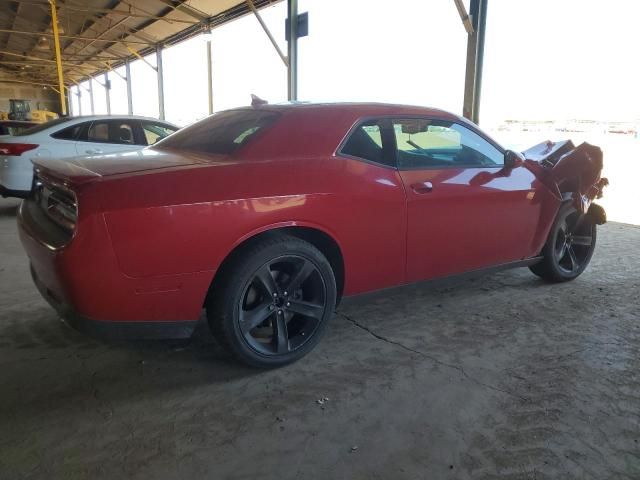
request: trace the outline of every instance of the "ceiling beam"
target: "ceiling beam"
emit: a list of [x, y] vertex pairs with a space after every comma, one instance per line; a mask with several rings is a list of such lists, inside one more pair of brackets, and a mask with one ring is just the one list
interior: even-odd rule
[[[17, 4], [16, 9], [14, 13], [10, 28], [11, 30], [15, 29], [16, 25], [16, 21], [18, 18], [20, 14], [21, 4]], [[10, 39], [10, 35], [7, 35], [7, 37], [3, 47], [6, 49], [8, 46]]]
[[159, 2], [164, 4], [170, 7], [175, 10], [186, 14], [194, 18], [200, 22], [208, 22], [208, 15], [204, 12], [189, 5], [178, 0], [158, 0]]
[[474, 29], [470, 15], [467, 12], [462, 0], [454, 0], [455, 5], [462, 21], [465, 29], [468, 34], [474, 34]]
[[[89, 0], [57, 0], [62, 23], [66, 31], [60, 36], [64, 42], [62, 56], [65, 75], [70, 83], [87, 79], [87, 70], [96, 75], [106, 71], [105, 62], [118, 66], [127, 58], [131, 58], [126, 49], [130, 47], [147, 55], [156, 45], [166, 42], [170, 45], [196, 34], [203, 28], [224, 23], [248, 12], [246, 1], [211, 17], [205, 12], [188, 4], [186, 0], [145, 0], [145, 7], [141, 9], [139, 0], [109, 0], [99, 4], [99, 8], [93, 8]], [[27, 5], [33, 11], [41, 7], [46, 14], [39, 16], [38, 21], [20, 30], [0, 28], [0, 34], [5, 33], [15, 37], [18, 42], [6, 49], [19, 54], [16, 45], [23, 44], [22, 36], [32, 39], [29, 43], [33, 48], [41, 37], [53, 37], [50, 31], [50, 20], [46, 18], [48, 0], [0, 0], [0, 15], [4, 18], [2, 27], [10, 27], [12, 18], [11, 13], [22, 3], [22, 13]], [[52, 52], [35, 49], [31, 51], [24, 44], [21, 49], [30, 56], [16, 56], [18, 60], [31, 59], [44, 64], [36, 63], [27, 70], [20, 70], [25, 74], [43, 72], [52, 61]], [[163, 28], [163, 34], [157, 38], [144, 30], [158, 22], [177, 25], [172, 28]], [[278, 0], [254, 0], [255, 6], [260, 8]], [[10, 57], [2, 56], [7, 61], [16, 60]], [[7, 69], [15, 64], [6, 64]]]
[[[97, 33], [97, 37], [101, 37], [118, 26], [124, 28], [125, 32], [118, 37], [124, 39], [130, 36], [137, 38], [151, 45], [155, 45], [157, 43], [157, 39], [133, 27], [127, 27], [123, 24], [132, 17], [125, 12], [126, 16], [108, 27], [107, 30]], [[106, 13], [102, 13], [98, 15], [93, 14], [89, 14], [93, 21], [91, 27], [84, 31], [91, 29], [95, 29], [96, 24], [108, 17]], [[103, 52], [113, 44], [102, 48], [95, 48], [93, 54], [86, 54], [77, 61], [81, 62], [94, 57], [97, 51]], [[79, 53], [87, 47], [93, 44], [93, 41], [72, 53], [79, 55]], [[127, 3], [125, 2], [117, 1], [111, 5], [114, 9], [122, 3]], [[72, 40], [69, 45], [70, 46], [75, 44]], [[107, 9], [99, 9], [101, 10], [110, 11]], [[136, 42], [128, 42], [132, 44]]]
[[[20, 65], [32, 67], [41, 67], [45, 68], [45, 67], [49, 68], [52, 66], [50, 62], [23, 61], [18, 60], [0, 60], [0, 64], [9, 65], [15, 65], [20, 66]], [[71, 64], [67, 62], [62, 62], [63, 65], [71, 65], [78, 68], [95, 70], [95, 67], [88, 65], [79, 65]]]
[[[66, 35], [60, 35], [60, 38], [72, 39], [76, 40], [80, 40], [92, 43], [97, 41], [98, 42], [103, 42], [108, 43], [112, 42], [119, 43], [126, 43], [143, 45], [148, 46], [153, 45], [153, 43], [144, 41], [127, 41], [112, 39], [104, 39], [87, 37], [75, 35]], [[40, 33], [36, 32], [31, 32], [19, 30], [4, 29], [0, 28], [0, 33], [8, 33], [25, 35], [34, 36], [40, 36], [53, 37], [53, 33], [43, 32]]]
[[[59, 7], [59, 11], [70, 11], [83, 13], [98, 14], [121, 15], [128, 16], [132, 18], [149, 19], [159, 20], [168, 23], [196, 24], [201, 22], [200, 21], [194, 20], [167, 18], [161, 16], [153, 15], [149, 13], [135, 13], [131, 11], [115, 9], [87, 7], [65, 4], [61, 4]], [[48, 10], [49, 7], [48, 2], [44, 1], [20, 0], [9, 0], [9, 3], [15, 3], [19, 5], [29, 5], [38, 6]], [[139, 9], [136, 5], [135, 9]]]
[[[55, 60], [50, 59], [26, 54], [19, 54], [7, 51], [0, 50], [0, 54], [19, 58], [32, 60], [44, 62], [49, 63], [55, 63]], [[123, 60], [118, 57], [91, 57], [96, 59], [94, 60], [87, 60], [82, 63], [95, 63], [101, 65], [104, 63], [100, 60]], [[72, 63], [72, 59], [68, 58], [64, 58], [70, 55], [63, 55], [63, 60], [68, 60]]]
[[56, 86], [54, 84], [37, 82], [24, 80], [18, 80], [14, 78], [4, 78], [0, 77], [0, 82], [7, 83], [14, 83], [25, 84], [41, 86], [46, 87], [55, 88]]
[[77, 55], [88, 47], [92, 46], [96, 41], [100, 41], [102, 37], [114, 29], [118, 27], [127, 21], [129, 21], [127, 17], [121, 19], [114, 23], [106, 29], [101, 32], [91, 41], [85, 44], [78, 49], [72, 52]]
[[167, 23], [181, 23], [190, 25], [200, 23], [197, 21], [181, 19], [170, 19], [160, 16], [148, 14], [138, 14], [122, 10], [114, 9], [115, 10], [103, 9], [84, 9], [73, 7], [65, 6], [64, 10], [91, 13], [103, 13], [111, 15], [120, 15], [127, 16], [131, 18], [149, 19], [163, 21]]

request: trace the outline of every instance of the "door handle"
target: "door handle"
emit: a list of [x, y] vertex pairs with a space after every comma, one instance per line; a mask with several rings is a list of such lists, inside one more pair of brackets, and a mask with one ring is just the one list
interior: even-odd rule
[[89, 149], [85, 151], [85, 153], [90, 154], [100, 154], [104, 152], [100, 149]]
[[433, 189], [433, 184], [428, 181], [424, 181], [426, 182], [421, 182], [410, 185], [412, 189], [415, 193], [420, 194], [430, 193]]

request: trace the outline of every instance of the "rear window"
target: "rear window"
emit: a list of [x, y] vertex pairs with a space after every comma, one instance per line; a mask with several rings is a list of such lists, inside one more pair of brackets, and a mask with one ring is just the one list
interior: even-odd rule
[[79, 132], [87, 123], [82, 123], [72, 126], [68, 127], [59, 131], [55, 132], [50, 135], [53, 138], [58, 139], [69, 140], [73, 140], [77, 137]]
[[154, 145], [159, 148], [168, 148], [216, 154], [230, 154], [251, 141], [258, 133], [274, 123], [280, 115], [276, 113], [256, 110], [231, 110], [216, 114], [181, 130]]
[[73, 117], [61, 117], [35, 126], [34, 126], [16, 134], [16, 136], [21, 136], [35, 134], [48, 129], [55, 126], [62, 125], [74, 119]]

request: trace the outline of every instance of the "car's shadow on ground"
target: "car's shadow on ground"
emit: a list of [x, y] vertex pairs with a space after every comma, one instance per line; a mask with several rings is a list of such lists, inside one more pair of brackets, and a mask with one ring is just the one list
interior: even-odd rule
[[[252, 377], [262, 376], [264, 371], [243, 366], [224, 350], [210, 334], [204, 317], [189, 340], [157, 341], [123, 341], [111, 342], [95, 339], [75, 331], [62, 322], [44, 302], [37, 301], [25, 319], [25, 305], [0, 313], [0, 368], [5, 372], [2, 388], [6, 390], [28, 391], [31, 382], [38, 381], [52, 386], [48, 394], [23, 402], [14, 391], [2, 404], [2, 410], [21, 415], [36, 413], [42, 409], [53, 411], [66, 408], [67, 402], [83, 401], [92, 396], [98, 388], [114, 404], [125, 402], [129, 395], [145, 398], [201, 388], [216, 392], [218, 386], [250, 382]], [[415, 285], [381, 295], [382, 301], [369, 303], [363, 314], [368, 325], [374, 328], [382, 327], [390, 319], [401, 329], [405, 327], [407, 332], [397, 331], [397, 336], [412, 335], [416, 327], [429, 328], [425, 325], [414, 325], [411, 319], [405, 323], [398, 317], [396, 305], [433, 311], [446, 297], [450, 302], [461, 296], [482, 295], [505, 288], [529, 288], [544, 284], [530, 274], [504, 272], [479, 279], [451, 280], [439, 284]], [[323, 342], [338, 342], [327, 347], [331, 350], [348, 351], [356, 346], [343, 344], [359, 340], [360, 333], [339, 313], [330, 326], [330, 332]], [[277, 377], [280, 381], [290, 373], [303, 369], [322, 369], [322, 359], [311, 356], [301, 361], [311, 363], [296, 364], [271, 374], [263, 381]], [[339, 307], [338, 312], [359, 316], [358, 301]]]
[[[205, 325], [200, 325], [191, 339], [166, 341], [104, 341], [92, 338], [75, 331], [62, 322], [50, 308], [42, 305], [28, 318], [8, 318], [5, 313], [0, 315], [0, 368], [4, 373], [0, 386], [7, 395], [4, 400], [0, 400], [0, 411], [15, 415], [27, 415], [62, 409], [69, 403], [83, 404], [98, 389], [109, 396], [109, 402], [115, 404], [126, 400], [130, 394], [140, 398], [153, 398], [168, 392], [174, 392], [206, 386], [210, 387], [261, 374], [260, 370], [248, 368], [236, 362], [210, 335]], [[21, 397], [18, 392], [30, 391], [31, 382], [38, 382], [40, 393], [48, 388], [48, 393], [30, 399]]]

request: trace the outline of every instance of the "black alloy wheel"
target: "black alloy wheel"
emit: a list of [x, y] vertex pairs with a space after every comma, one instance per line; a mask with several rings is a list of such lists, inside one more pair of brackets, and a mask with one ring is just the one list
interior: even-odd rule
[[207, 304], [207, 312], [214, 335], [240, 360], [250, 365], [260, 367], [275, 367], [294, 361], [306, 354], [316, 345], [335, 309], [337, 293], [334, 274], [328, 261], [314, 246], [298, 238], [281, 235], [243, 250], [224, 270], [221, 281], [214, 284], [211, 297]]
[[581, 213], [568, 203], [561, 208], [542, 253], [543, 258], [541, 262], [530, 267], [531, 271], [546, 280], [557, 282], [572, 280], [579, 276], [589, 264], [595, 249], [597, 233], [596, 225], [589, 216]]
[[300, 256], [286, 255], [268, 261], [257, 270], [249, 281], [239, 301], [239, 324], [245, 340], [249, 346], [264, 355], [283, 355], [302, 347], [313, 335], [324, 316], [326, 308], [327, 288], [318, 268], [309, 260]]
[[570, 275], [580, 270], [583, 265], [587, 262], [591, 255], [591, 248], [594, 242], [594, 237], [593, 230], [590, 225], [584, 225], [584, 217], [577, 212], [575, 212], [564, 219], [559, 228], [556, 236], [554, 248], [554, 255], [559, 268], [564, 272]]

